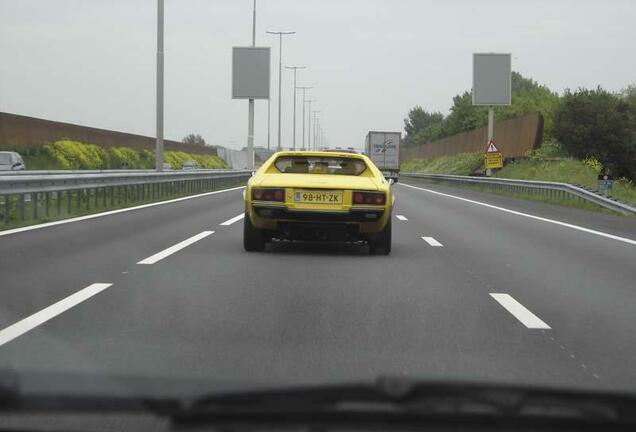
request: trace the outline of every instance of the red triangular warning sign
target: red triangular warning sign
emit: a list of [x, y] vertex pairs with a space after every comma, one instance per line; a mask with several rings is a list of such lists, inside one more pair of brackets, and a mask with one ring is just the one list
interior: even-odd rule
[[490, 141], [488, 144], [486, 151], [486, 153], [494, 153], [499, 152], [499, 150], [495, 145], [494, 141]]

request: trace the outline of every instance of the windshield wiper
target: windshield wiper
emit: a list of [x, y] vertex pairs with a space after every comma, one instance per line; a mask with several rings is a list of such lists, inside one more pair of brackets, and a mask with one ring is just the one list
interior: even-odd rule
[[336, 421], [384, 421], [420, 424], [428, 422], [465, 421], [469, 424], [486, 421], [499, 424], [542, 425], [547, 421], [551, 424], [578, 425], [585, 427], [596, 425], [604, 430], [615, 426], [621, 429], [626, 426], [636, 428], [636, 399], [635, 395], [511, 386], [418, 381], [399, 377], [382, 377], [375, 382], [357, 384], [303, 387], [288, 389], [256, 391], [207, 396], [190, 401], [182, 411], [175, 414], [175, 419], [182, 422], [194, 422], [214, 420], [248, 419], [279, 420], [291, 421], [305, 419]]
[[[395, 377], [383, 377], [374, 382], [226, 392], [208, 395], [191, 389], [201, 389], [188, 380], [179, 389], [180, 381], [160, 379], [127, 380], [111, 377], [83, 377], [40, 375], [19, 378], [14, 374], [3, 371], [0, 375], [0, 412], [48, 413], [144, 413], [170, 419], [175, 426], [188, 428], [193, 425], [235, 422], [246, 424], [344, 425], [402, 425], [409, 426], [461, 424], [487, 426], [492, 429], [499, 426], [540, 430], [545, 427], [563, 427], [575, 430], [636, 430], [636, 396], [632, 394], [605, 393], [530, 387], [421, 381]], [[220, 387], [199, 382], [206, 389]], [[204, 394], [196, 397], [179, 396], [185, 394]], [[62, 385], [68, 385], [68, 390], [62, 390]]]

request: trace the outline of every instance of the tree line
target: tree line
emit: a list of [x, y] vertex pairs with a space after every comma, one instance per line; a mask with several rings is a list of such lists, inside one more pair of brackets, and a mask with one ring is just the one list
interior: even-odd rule
[[[631, 85], [617, 93], [608, 91], [602, 88], [567, 90], [561, 95], [514, 71], [511, 78], [512, 86], [512, 102], [510, 106], [500, 107], [494, 112], [496, 121], [539, 111], [544, 117], [544, 142], [557, 142], [573, 157], [581, 159], [594, 158], [615, 175], [636, 181], [636, 85]], [[405, 137], [404, 146], [421, 145], [487, 125], [487, 106], [472, 106], [472, 92], [466, 91], [455, 96], [448, 115], [432, 111], [427, 111], [420, 106], [412, 108], [404, 120]]]

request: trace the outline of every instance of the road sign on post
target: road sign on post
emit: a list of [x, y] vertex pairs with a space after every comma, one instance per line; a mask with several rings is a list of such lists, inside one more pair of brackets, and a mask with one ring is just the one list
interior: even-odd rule
[[[472, 98], [473, 105], [482, 106], [484, 105], [489, 107], [488, 116], [488, 149], [491, 145], [494, 147], [494, 105], [511, 105], [511, 54], [484, 53], [475, 53], [473, 56], [473, 81]], [[503, 160], [501, 152], [498, 150], [494, 152], [485, 151], [485, 162], [486, 174], [490, 176], [490, 169], [503, 167]]]
[[[232, 58], [232, 99], [249, 99], [248, 114], [248, 140], [247, 144], [248, 154], [248, 169], [254, 169], [254, 99], [269, 99], [270, 63], [270, 51], [269, 47], [252, 47], [234, 47]], [[253, 34], [253, 45], [254, 43], [254, 32]]]
[[491, 140], [486, 147], [484, 155], [484, 164], [486, 169], [503, 168], [503, 160], [502, 153], [496, 146], [494, 140]]
[[269, 99], [270, 65], [270, 47], [233, 47], [232, 70], [232, 99]]

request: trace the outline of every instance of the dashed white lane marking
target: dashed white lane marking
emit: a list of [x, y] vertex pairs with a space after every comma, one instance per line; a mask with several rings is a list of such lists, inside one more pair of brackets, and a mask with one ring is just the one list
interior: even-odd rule
[[214, 231], [205, 231], [176, 244], [137, 263], [138, 264], [154, 264], [159, 261], [166, 257], [171, 255], [188, 246], [214, 233]]
[[636, 245], [636, 240], [628, 238], [622, 237], [591, 229], [547, 218], [537, 216], [485, 203], [457, 196], [410, 185], [402, 183], [397, 183], [399, 185], [428, 192], [436, 195], [443, 196], [474, 204], [481, 206], [524, 217], [561, 226], [599, 236], [615, 240], [632, 245]]
[[399, 215], [396, 215], [396, 218], [399, 220], [404, 221], [408, 221], [408, 220], [405, 216], [401, 215], [397, 214]]
[[22, 335], [62, 313], [83, 302], [91, 297], [112, 286], [112, 283], [94, 283], [83, 289], [31, 315], [0, 331], [0, 346], [5, 344]]
[[169, 200], [162, 201], [130, 207], [93, 214], [50, 222], [24, 227], [0, 231], [0, 236], [2, 236], [54, 226], [59, 225], [107, 216], [151, 207], [157, 206], [208, 196], [237, 190], [246, 188], [244, 186], [237, 187], [187, 196]]
[[437, 247], [443, 247], [443, 245], [435, 239], [432, 237], [424, 237], [423, 235], [422, 239], [427, 242], [430, 246]]
[[550, 329], [551, 327], [534, 314], [511, 296], [505, 293], [490, 293], [491, 298], [492, 297], [502, 306], [523, 324], [528, 328], [533, 329]]
[[242, 213], [226, 221], [221, 223], [220, 225], [224, 226], [228, 226], [233, 224], [238, 221], [244, 218], [244, 213]]

